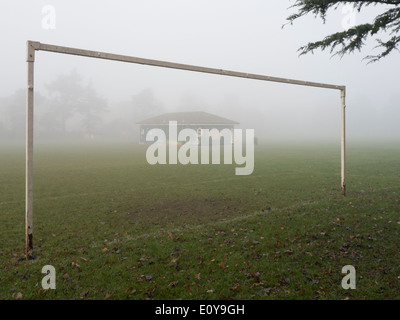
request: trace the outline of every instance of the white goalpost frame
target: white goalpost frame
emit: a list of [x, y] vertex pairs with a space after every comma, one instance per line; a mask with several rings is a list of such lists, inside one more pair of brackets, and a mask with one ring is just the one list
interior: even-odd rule
[[26, 109], [26, 214], [25, 218], [26, 226], [26, 259], [33, 259], [33, 136], [34, 132], [33, 128], [34, 118], [34, 73], [35, 51], [43, 51], [81, 56], [109, 60], [176, 69], [213, 74], [235, 77], [290, 84], [340, 90], [341, 96], [341, 186], [342, 194], [346, 195], [345, 172], [345, 107], [346, 86], [344, 86], [281, 78], [226, 70], [162, 61], [108, 53], [46, 44], [34, 41], [27, 41], [27, 86]]

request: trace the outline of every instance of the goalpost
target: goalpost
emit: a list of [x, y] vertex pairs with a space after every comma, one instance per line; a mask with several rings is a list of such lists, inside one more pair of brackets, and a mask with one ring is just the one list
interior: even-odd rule
[[345, 173], [345, 106], [346, 87], [344, 86], [275, 77], [205, 67], [148, 59], [102, 52], [46, 44], [34, 41], [27, 41], [27, 87], [26, 110], [26, 214], [25, 218], [26, 230], [26, 258], [29, 259], [33, 258], [33, 144], [34, 94], [34, 73], [35, 51], [43, 51], [102, 59], [109, 60], [176, 69], [213, 74], [274, 82], [339, 90], [341, 95], [341, 191], [344, 196], [346, 194]]

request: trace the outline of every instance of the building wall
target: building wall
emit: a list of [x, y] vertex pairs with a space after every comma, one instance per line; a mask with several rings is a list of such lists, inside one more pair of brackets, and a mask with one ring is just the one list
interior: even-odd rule
[[[140, 143], [144, 144], [145, 143], [153, 143], [152, 140], [147, 141], [146, 138], [148, 131], [155, 128], [163, 130], [167, 139], [166, 143], [177, 142], [173, 137], [169, 138], [169, 129], [168, 125], [140, 125], [139, 131], [140, 133]], [[228, 129], [232, 131], [232, 138], [233, 136], [233, 132], [234, 126], [224, 125], [178, 125], [178, 134], [183, 129], [189, 128], [195, 130], [198, 134], [199, 139], [201, 138], [202, 130], [207, 129], [209, 130], [216, 129], [221, 132], [224, 129]], [[224, 142], [222, 138], [221, 144], [231, 144], [233, 141], [225, 141]], [[212, 137], [212, 139], [219, 139], [219, 137]]]

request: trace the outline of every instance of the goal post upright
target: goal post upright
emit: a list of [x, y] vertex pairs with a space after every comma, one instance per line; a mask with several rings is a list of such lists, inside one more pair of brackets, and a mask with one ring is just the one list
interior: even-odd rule
[[34, 72], [35, 52], [39, 47], [38, 42], [28, 41], [27, 44], [26, 60], [27, 64], [27, 84], [26, 107], [26, 188], [25, 219], [26, 258], [29, 259], [33, 258], [33, 137], [34, 129], [33, 131], [34, 119]]
[[346, 158], [346, 127], [345, 118], [346, 100], [345, 102], [346, 96], [346, 87], [341, 88], [341, 183], [342, 195], [345, 196], [346, 194], [346, 181], [345, 176]]
[[28, 40], [27, 43], [27, 86], [26, 109], [26, 213], [26, 259], [33, 259], [33, 145], [34, 103], [34, 73], [35, 51], [43, 51], [102, 59], [146, 65], [190, 71], [258, 80], [321, 88], [340, 90], [341, 94], [341, 116], [342, 120], [341, 141], [341, 184], [342, 194], [346, 195], [345, 174], [345, 105], [346, 86], [338, 85], [275, 77], [227, 70], [163, 61], [102, 52], [73, 48], [42, 43]]

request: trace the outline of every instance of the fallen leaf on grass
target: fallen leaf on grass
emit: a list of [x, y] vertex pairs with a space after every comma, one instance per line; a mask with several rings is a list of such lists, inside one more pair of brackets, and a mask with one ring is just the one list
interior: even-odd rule
[[145, 279], [148, 281], [150, 281], [153, 277], [153, 275], [145, 275]]
[[22, 299], [23, 298], [23, 294], [21, 292], [17, 292], [19, 293], [13, 294], [13, 297], [16, 299]]
[[70, 277], [68, 273], [66, 273], [61, 277], [66, 280], [70, 279]]
[[146, 255], [144, 256], [140, 258], [139, 257], [139, 261], [145, 261], [150, 259], [150, 256], [148, 255]]
[[174, 281], [170, 283], [167, 285], [170, 287], [176, 287], [174, 286], [178, 285], [179, 281]]

